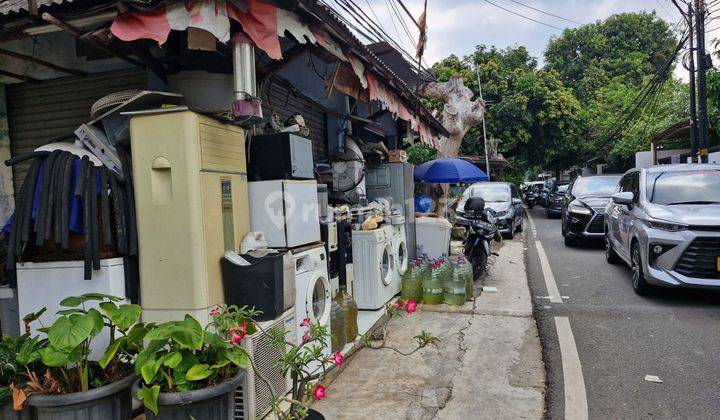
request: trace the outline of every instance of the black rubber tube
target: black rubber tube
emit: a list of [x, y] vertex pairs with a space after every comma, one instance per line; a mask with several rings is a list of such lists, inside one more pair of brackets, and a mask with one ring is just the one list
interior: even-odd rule
[[55, 183], [53, 220], [52, 227], [53, 225], [52, 236], [56, 244], [61, 245], [62, 219], [62, 200], [64, 189], [64, 176], [68, 163], [72, 158], [72, 154], [65, 152], [62, 156], [61, 160], [58, 164], [58, 169], [56, 173]]
[[85, 180], [87, 172], [87, 168], [90, 163], [88, 156], [83, 156], [81, 160], [81, 164], [79, 173], [80, 175], [77, 180], [75, 188], [74, 195], [80, 197], [84, 197]]
[[23, 215], [21, 230], [22, 234], [20, 238], [22, 242], [28, 242], [30, 237], [30, 227], [32, 220], [32, 212], [37, 181], [41, 164], [41, 160], [35, 160], [31, 165], [26, 177], [29, 177], [30, 182], [29, 187], [25, 193], [25, 199], [24, 206], [20, 213]]
[[124, 235], [123, 218], [122, 216], [123, 212], [119, 195], [121, 194], [120, 187], [118, 184], [115, 174], [111, 172], [109, 182], [110, 180], [111, 199], [113, 207], [113, 212], [115, 224], [115, 234], [118, 253], [121, 255], [125, 255], [127, 250], [123, 239]]
[[128, 255], [128, 233], [127, 228], [126, 205], [126, 198], [124, 184], [119, 183], [118, 181], [117, 196], [119, 204], [119, 214], [118, 212], [119, 219], [120, 235], [118, 238], [118, 243], [121, 244], [123, 251], [123, 255]]
[[71, 155], [66, 167], [63, 175], [61, 204], [60, 237], [60, 241], [61, 249], [67, 250], [69, 246], [69, 225], [71, 198], [75, 192], [71, 190], [73, 170], [77, 158], [75, 155]]
[[43, 161], [43, 178], [40, 187], [38, 205], [34, 227], [35, 234], [35, 246], [42, 246], [45, 238], [45, 230], [46, 214], [48, 210], [48, 200], [50, 196], [51, 181], [55, 162], [61, 153], [59, 150], [55, 150]]
[[42, 233], [45, 242], [51, 238], [53, 231], [53, 223], [58, 193], [59, 175], [62, 171], [61, 168], [62, 168], [67, 157], [66, 152], [62, 151], [61, 152], [56, 159], [53, 165], [49, 187], [45, 213], [44, 218], [44, 232], [38, 232], [38, 234]]
[[124, 173], [127, 202], [127, 213], [126, 228], [128, 239], [128, 254], [132, 256], [138, 256], [138, 246], [136, 222], [135, 204], [134, 199], [134, 183], [131, 160], [127, 152], [122, 148], [118, 148], [120, 158]]
[[90, 171], [90, 175], [88, 179], [89, 183], [90, 204], [91, 212], [91, 220], [90, 220], [92, 231], [91, 229], [92, 237], [91, 236], [92, 243], [92, 261], [94, 270], [100, 270], [99, 239], [98, 212], [97, 176], [98, 170], [99, 169], [92, 165], [91, 164]]
[[[89, 197], [90, 193], [89, 188], [85, 188], [82, 190], [83, 194], [83, 219], [84, 241], [84, 245], [83, 249], [84, 253], [84, 280], [91, 280], [92, 276], [92, 241], [91, 212], [90, 198]], [[88, 178], [91, 171], [91, 167], [86, 165], [82, 178], [84, 178], [83, 184], [89, 187], [89, 182]]]
[[108, 169], [104, 166], [100, 168], [100, 183], [101, 213], [103, 229], [103, 243], [105, 247], [111, 246], [112, 242], [110, 214], [110, 206], [108, 192]]
[[37, 151], [22, 155], [9, 159], [4, 162], [7, 167], [12, 166], [16, 164], [24, 162], [28, 160], [42, 157], [42, 158], [46, 157], [52, 153], [49, 151]]

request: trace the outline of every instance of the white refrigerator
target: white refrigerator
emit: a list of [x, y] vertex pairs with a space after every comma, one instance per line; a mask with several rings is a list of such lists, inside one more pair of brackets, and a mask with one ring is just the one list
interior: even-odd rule
[[271, 181], [248, 182], [251, 231], [261, 231], [265, 233], [268, 246], [276, 248], [292, 248], [320, 241], [320, 230], [316, 180], [269, 180]]

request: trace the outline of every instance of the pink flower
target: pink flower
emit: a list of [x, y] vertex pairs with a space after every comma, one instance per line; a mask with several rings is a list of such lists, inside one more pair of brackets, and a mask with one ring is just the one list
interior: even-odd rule
[[305, 332], [302, 337], [302, 339], [303, 343], [307, 342], [311, 339], [310, 338], [309, 332]]
[[210, 311], [210, 315], [213, 317], [215, 317], [219, 315], [220, 313], [220, 309], [218, 308], [214, 308]]
[[302, 322], [300, 323], [300, 327], [305, 327], [310, 326], [310, 319], [308, 318], [304, 318]]
[[410, 314], [416, 311], [417, 309], [417, 303], [413, 300], [408, 300], [405, 308], [407, 313]]
[[234, 326], [229, 328], [229, 331], [235, 333], [239, 331], [244, 337], [247, 333], [247, 331], [248, 327], [247, 322], [243, 322], [240, 326]]
[[402, 308], [405, 307], [405, 302], [402, 300], [398, 300], [395, 302], [395, 306], [398, 308]]
[[344, 361], [344, 357], [341, 353], [337, 352], [332, 355], [332, 357], [334, 364], [341, 367]]
[[236, 333], [233, 333], [233, 334], [230, 340], [228, 341], [232, 344], [239, 344], [242, 340], [244, 336]]
[[326, 394], [325, 395], [326, 388], [319, 384], [317, 385], [316, 385], [312, 392], [312, 393], [314, 400], [318, 401], [324, 398], [325, 398]]

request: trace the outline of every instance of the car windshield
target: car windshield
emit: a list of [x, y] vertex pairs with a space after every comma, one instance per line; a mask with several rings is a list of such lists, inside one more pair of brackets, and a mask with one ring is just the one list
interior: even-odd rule
[[647, 195], [652, 203], [664, 205], [677, 205], [686, 204], [691, 205], [714, 204], [720, 204], [720, 170], [694, 170], [692, 171], [662, 172], [651, 173], [647, 174]]
[[554, 192], [559, 193], [565, 193], [567, 190], [569, 186], [569, 184], [563, 184], [565, 185], [560, 185], [553, 188]]
[[497, 184], [485, 184], [487, 185], [474, 186], [469, 188], [464, 195], [465, 199], [472, 197], [481, 197], [487, 202], [506, 202], [510, 200], [510, 189], [507, 185]]
[[593, 177], [581, 178], [576, 181], [572, 191], [572, 194], [576, 197], [610, 197], [614, 191], [619, 181], [620, 177], [610, 177], [605, 176], [601, 177]]

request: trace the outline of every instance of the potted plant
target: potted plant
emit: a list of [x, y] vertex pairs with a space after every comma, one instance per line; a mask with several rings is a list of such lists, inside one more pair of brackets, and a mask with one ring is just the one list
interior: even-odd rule
[[32, 339], [28, 333], [18, 337], [3, 336], [0, 340], [0, 418], [11, 420], [27, 420], [31, 419], [31, 414], [28, 407], [19, 407], [21, 410], [16, 410], [13, 404], [12, 393], [18, 384], [23, 383], [25, 378], [24, 373], [33, 368], [22, 363], [24, 355], [31, 353], [41, 347], [40, 338]]
[[[42, 341], [37, 336], [29, 341], [28, 347], [20, 349], [17, 358], [24, 365], [39, 364], [41, 368], [26, 369], [24, 385], [13, 390], [14, 407], [19, 408], [26, 402], [34, 410], [34, 417], [41, 420], [47, 418], [78, 418], [92, 412], [92, 418], [100, 420], [130, 418], [132, 401], [130, 391], [134, 378], [132, 364], [135, 356], [142, 347], [142, 340], [147, 328], [139, 322], [141, 307], [131, 304], [118, 304], [121, 298], [103, 294], [90, 293], [85, 295], [69, 297], [60, 302], [61, 306], [67, 308], [58, 312], [59, 316], [50, 327], [41, 329], [48, 337]], [[93, 361], [89, 359], [93, 342], [104, 328], [109, 328], [110, 342], [100, 361]], [[88, 306], [93, 303], [97, 308]]]
[[244, 369], [248, 363], [248, 356], [244, 350], [225, 340], [219, 334], [201, 326], [197, 320], [187, 314], [184, 320], [168, 322], [151, 326], [145, 337], [146, 347], [141, 351], [136, 360], [135, 371], [141, 377], [135, 388], [136, 396], [144, 403], [147, 419], [172, 419], [176, 418], [189, 419], [232, 418], [234, 392], [244, 378]]
[[[253, 367], [251, 359], [249, 362], [255, 373], [268, 388], [271, 395], [273, 411], [278, 418], [283, 420], [298, 419], [324, 419], [323, 415], [311, 408], [312, 403], [325, 398], [326, 388], [324, 381], [330, 368], [344, 365], [344, 355], [340, 353], [327, 354], [325, 348], [329, 334], [327, 326], [305, 319], [297, 326], [305, 330], [300, 344], [287, 340], [288, 331], [283, 328], [277, 328], [266, 331], [270, 337], [270, 345], [280, 350], [282, 357], [278, 362], [286, 375], [290, 375], [292, 382], [290, 397], [276, 394], [269, 382]], [[213, 324], [225, 341], [239, 348], [240, 343], [245, 334], [259, 327], [253, 320], [253, 311], [235, 306], [217, 308], [213, 313]], [[391, 319], [404, 313], [410, 314], [416, 311], [417, 305], [413, 300], [406, 302], [400, 301], [386, 305], [386, 316], [382, 327], [383, 337], [378, 343], [370, 337], [363, 337], [364, 344], [374, 349], [387, 348], [404, 355], [409, 355], [428, 345], [436, 345], [438, 338], [425, 331], [415, 337], [419, 341], [413, 350], [406, 352], [386, 345], [387, 325]]]

